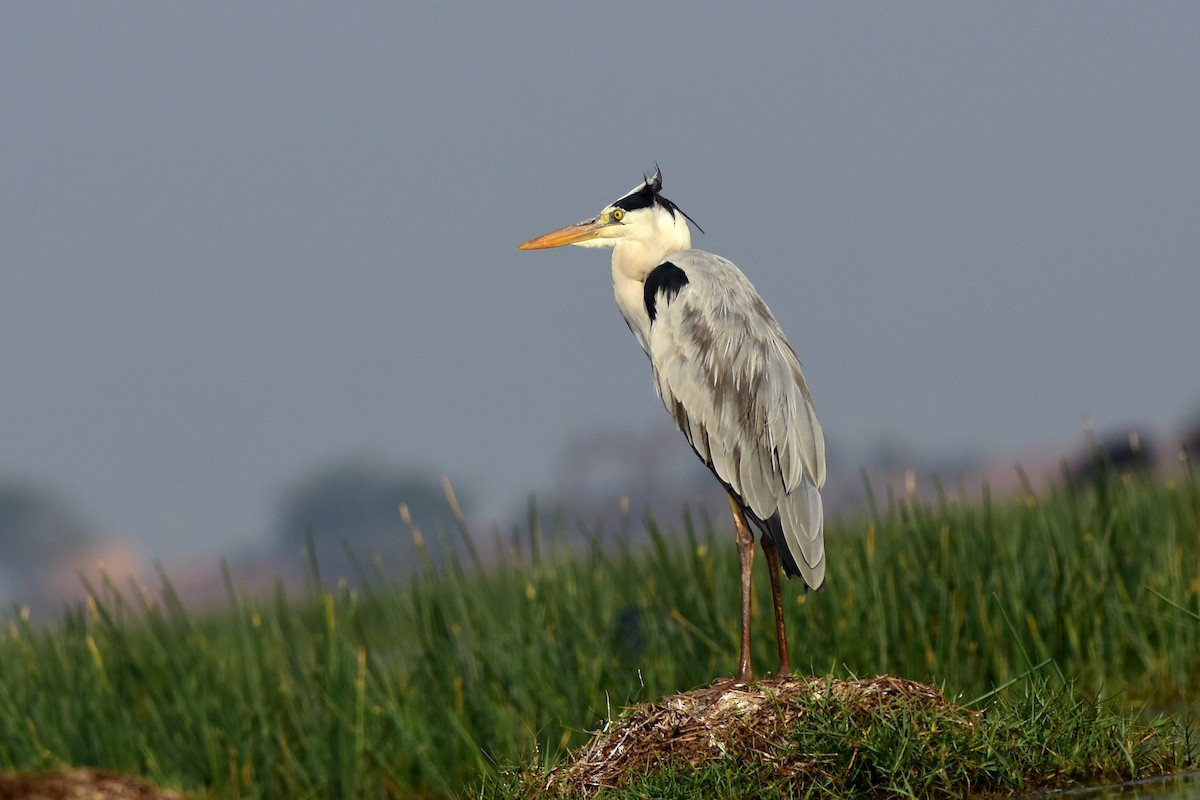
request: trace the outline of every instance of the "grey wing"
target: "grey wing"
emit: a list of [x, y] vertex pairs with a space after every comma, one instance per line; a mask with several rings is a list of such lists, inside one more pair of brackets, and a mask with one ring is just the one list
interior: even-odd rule
[[668, 257], [688, 275], [688, 283], [672, 296], [660, 295], [649, 335], [649, 351], [658, 391], [666, 407], [701, 459], [740, 500], [753, 519], [775, 540], [788, 575], [801, 574], [808, 585], [819, 589], [824, 580], [823, 510], [819, 489], [825, 481], [825, 439], [797, 356], [768, 308], [743, 274], [729, 261], [701, 251], [685, 251]]

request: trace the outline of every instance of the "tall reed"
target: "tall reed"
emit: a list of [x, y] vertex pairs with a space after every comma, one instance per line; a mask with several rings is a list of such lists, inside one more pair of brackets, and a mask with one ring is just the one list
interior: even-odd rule
[[[224, 611], [185, 610], [164, 575], [157, 597], [106, 583], [54, 625], [37, 628], [15, 613], [0, 636], [0, 768], [28, 770], [83, 764], [126, 771], [219, 796], [269, 798], [446, 795], [501, 764], [537, 757], [550, 762], [623, 705], [700, 685], [735, 670], [738, 624], [736, 555], [729, 532], [689, 520], [681, 531], [663, 531], [647, 519], [644, 538], [589, 536], [531, 508], [529, 530], [496, 542], [490, 558], [464, 546], [400, 584], [373, 567], [356, 586], [313, 587], [302, 596], [249, 596], [230, 583]], [[816, 674], [865, 675], [893, 673], [940, 686], [966, 703], [1044, 663], [1089, 691], [1115, 694], [1128, 707], [1194, 698], [1200, 685], [1200, 489], [1193, 474], [1165, 482], [1138, 478], [1106, 478], [1089, 487], [965, 505], [946, 496], [933, 504], [894, 499], [870, 515], [830, 523], [828, 590], [806, 595], [788, 584], [787, 609], [796, 668]], [[760, 671], [774, 665], [766, 580], [757, 582], [755, 658]]]

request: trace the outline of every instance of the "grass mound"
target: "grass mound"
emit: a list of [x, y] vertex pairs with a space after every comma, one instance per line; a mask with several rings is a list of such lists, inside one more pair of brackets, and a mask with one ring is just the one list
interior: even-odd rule
[[550, 798], [702, 797], [711, 798], [798, 797], [961, 797], [973, 794], [1005, 794], [1099, 782], [1129, 781], [1176, 771], [1188, 760], [1178, 750], [1180, 732], [1163, 720], [1140, 729], [1093, 704], [1036, 680], [1018, 701], [998, 702], [981, 712], [950, 702], [934, 687], [886, 675], [870, 679], [775, 677], [744, 684], [728, 680], [633, 708], [606, 725], [562, 763], [547, 772], [534, 768], [497, 791], [495, 796], [515, 795], [531, 800]]
[[63, 772], [14, 774], [0, 775], [0, 800], [186, 800], [185, 795], [174, 791], [161, 789], [148, 781], [108, 772], [86, 769], [76, 769]]
[[628, 783], [632, 776], [668, 766], [695, 767], [729, 758], [740, 760], [753, 758], [777, 778], [792, 778], [808, 782], [825, 777], [827, 759], [820, 754], [798, 752], [791, 734], [823, 714], [831, 704], [861, 719], [867, 726], [874, 717], [921, 714], [951, 725], [973, 726], [979, 714], [948, 703], [936, 689], [897, 677], [882, 677], [869, 680], [839, 680], [828, 678], [771, 677], [745, 685], [728, 680], [638, 707], [626, 716], [610, 722], [566, 764], [551, 773], [547, 788], [560, 787], [583, 794]]

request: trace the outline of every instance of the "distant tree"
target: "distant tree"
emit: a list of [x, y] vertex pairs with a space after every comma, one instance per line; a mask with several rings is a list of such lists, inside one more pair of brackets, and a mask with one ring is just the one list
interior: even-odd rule
[[1185, 420], [1180, 437], [1180, 447], [1178, 456], [1195, 468], [1200, 468], [1200, 409]]
[[16, 602], [27, 603], [38, 598], [44, 583], [45, 572], [56, 560], [69, 557], [89, 543], [92, 528], [65, 499], [50, 491], [21, 481], [0, 481], [0, 603]]
[[[538, 496], [538, 505], [545, 511], [565, 514], [567, 519], [580, 523], [568, 526], [572, 536], [588, 530], [591, 534], [645, 536], [648, 530], [643, 521], [647, 512], [664, 531], [684, 531], [684, 516], [709, 508], [720, 509], [725, 501], [722, 489], [669, 423], [656, 420], [647, 428], [591, 428], [578, 433], [562, 444], [555, 467], [555, 483]], [[528, 525], [528, 505], [512, 511], [509, 528], [520, 530]]]
[[87, 545], [92, 529], [67, 501], [50, 491], [22, 482], [0, 482], [0, 563], [11, 569], [39, 566]]
[[1149, 472], [1155, 463], [1155, 450], [1152, 438], [1135, 427], [1130, 428], [1096, 439], [1089, 435], [1089, 440], [1083, 451], [1068, 468], [1068, 477], [1075, 486], [1083, 486], [1126, 474]]
[[373, 553], [379, 554], [389, 568], [410, 569], [421, 562], [409, 528], [401, 519], [400, 506], [407, 506], [414, 525], [422, 531], [424, 543], [435, 560], [441, 557], [441, 530], [447, 530], [452, 523], [449, 506], [438, 477], [428, 473], [401, 469], [364, 458], [352, 458], [319, 468], [287, 492], [280, 507], [277, 539], [291, 552], [301, 552], [310, 534], [314, 543], [319, 568], [329, 577], [347, 574], [350, 566], [346, 553], [347, 549], [365, 566]]
[[1191, 464], [1200, 468], [1200, 423], [1197, 423], [1185, 431], [1182, 437], [1181, 448], [1181, 456]]

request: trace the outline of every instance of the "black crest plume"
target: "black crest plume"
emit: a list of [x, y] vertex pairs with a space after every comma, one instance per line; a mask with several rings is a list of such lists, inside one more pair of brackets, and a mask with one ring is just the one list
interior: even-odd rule
[[667, 210], [673, 215], [677, 212], [694, 225], [700, 233], [705, 233], [699, 224], [674, 203], [660, 194], [663, 186], [661, 168], [656, 163], [653, 174], [644, 174], [644, 185], [617, 201], [613, 205], [626, 211], [631, 211], [656, 204], [661, 206]]

